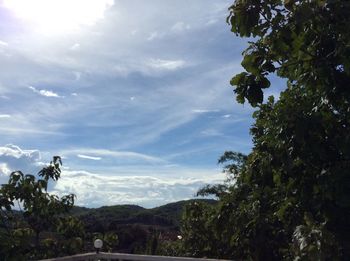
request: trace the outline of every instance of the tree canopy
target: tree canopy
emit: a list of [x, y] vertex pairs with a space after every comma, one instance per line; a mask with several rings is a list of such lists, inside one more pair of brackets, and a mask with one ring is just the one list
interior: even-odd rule
[[[218, 208], [189, 205], [184, 218], [184, 245], [191, 245], [198, 248], [191, 255], [260, 260], [345, 260], [350, 254], [350, 99], [350, 32], [348, 28], [350, 21], [350, 2], [339, 0], [312, 0], [308, 1], [280, 0], [237, 0], [229, 8], [228, 22], [232, 32], [241, 37], [249, 37], [248, 47], [243, 53], [242, 65], [245, 71], [234, 76], [231, 81], [238, 103], [248, 102], [257, 109], [253, 115], [255, 122], [251, 128], [253, 148], [250, 154], [238, 164], [235, 157], [227, 157], [220, 161], [233, 160], [232, 164], [225, 168], [231, 177], [231, 182], [219, 187], [208, 187], [200, 192], [211, 193], [219, 197]], [[264, 97], [264, 89], [270, 88], [270, 75], [276, 75], [286, 79], [287, 85], [277, 100], [273, 97]], [[195, 223], [201, 217], [209, 231], [193, 238], [192, 233], [197, 227]]]
[[9, 181], [0, 188], [0, 260], [29, 260], [52, 257], [64, 254], [73, 254], [82, 249], [82, 240], [84, 232], [82, 224], [78, 219], [66, 215], [74, 204], [74, 194], [66, 195], [60, 198], [56, 195], [47, 192], [49, 181], [57, 181], [60, 177], [61, 172], [60, 167], [62, 163], [60, 157], [54, 157], [52, 162], [38, 173], [38, 180], [34, 175], [28, 174], [24, 174], [20, 171], [16, 171], [10, 174]]
[[340, 0], [315, 0], [305, 1], [287, 0], [283, 1], [279, 0], [238, 0], [229, 8], [230, 14], [227, 19], [231, 27], [231, 31], [242, 37], [253, 37], [243, 55], [242, 65], [246, 71], [236, 75], [231, 81], [239, 102], [243, 102], [247, 99], [251, 105], [256, 106], [263, 102], [263, 89], [270, 87], [270, 83], [266, 76], [273, 73], [288, 80], [290, 87], [299, 86], [305, 94], [309, 91], [322, 97], [336, 106], [349, 107], [349, 93], [348, 89], [350, 66], [349, 56], [350, 52], [350, 34], [348, 30], [350, 11], [350, 2]]

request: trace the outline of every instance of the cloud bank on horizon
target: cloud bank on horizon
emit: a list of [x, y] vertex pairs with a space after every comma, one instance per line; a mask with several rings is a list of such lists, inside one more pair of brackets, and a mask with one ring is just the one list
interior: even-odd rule
[[[190, 1], [154, 0], [148, 1], [122, 0], [90, 1], [98, 6], [98, 15], [89, 22], [77, 20], [74, 28], [59, 27], [58, 21], [50, 20], [51, 30], [41, 30], [40, 20], [28, 20], [30, 16], [18, 13], [4, 0], [0, 0], [0, 129], [1, 133], [0, 152], [0, 180], [4, 181], [11, 170], [35, 171], [54, 155], [62, 155], [65, 168], [61, 180], [51, 188], [59, 194], [72, 192], [77, 194], [79, 205], [94, 206], [129, 203], [151, 206], [192, 197], [198, 188], [207, 183], [213, 183], [224, 178], [216, 164], [217, 158], [226, 150], [249, 152], [252, 146], [249, 134], [252, 109], [247, 105], [243, 106], [235, 102], [229, 80], [236, 73], [241, 71], [241, 53], [245, 46], [245, 40], [237, 38], [230, 32], [226, 23], [227, 9], [232, 1], [224, 0], [196, 0]], [[84, 8], [85, 0], [62, 1], [75, 13]], [[42, 13], [43, 22], [48, 14]]]
[[[84, 170], [73, 169], [63, 164], [61, 178], [56, 182], [52, 182], [49, 187], [49, 192], [62, 196], [69, 193], [77, 195], [76, 204], [80, 206], [93, 207], [97, 207], [105, 205], [126, 204], [137, 204], [146, 207], [155, 207], [166, 203], [193, 198], [199, 188], [209, 183], [215, 183], [222, 182], [223, 178], [221, 174], [214, 169], [202, 169], [186, 168], [170, 165], [165, 161], [145, 155], [130, 152], [98, 150], [94, 151], [86, 150], [85, 151], [95, 155], [104, 155], [104, 161], [113, 160], [119, 157], [124, 159], [129, 158], [130, 164], [120, 164], [118, 168], [111, 167], [103, 169], [99, 168], [100, 173], [95, 173]], [[48, 163], [42, 162], [42, 155], [40, 151], [36, 150], [25, 150], [13, 144], [9, 144], [0, 148], [0, 184], [5, 184], [9, 176], [12, 171], [20, 170], [26, 174], [28, 173], [35, 174]], [[103, 157], [97, 157], [80, 154], [76, 154], [78, 151], [62, 151], [63, 158], [67, 159], [71, 157], [95, 161], [100, 161]], [[139, 161], [141, 158], [145, 161], [141, 166], [138, 161], [138, 167], [132, 163], [133, 159]], [[146, 162], [154, 162], [151, 166]]]

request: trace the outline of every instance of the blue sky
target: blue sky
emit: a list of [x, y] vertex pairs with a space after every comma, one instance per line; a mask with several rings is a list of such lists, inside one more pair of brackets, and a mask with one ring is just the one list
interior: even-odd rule
[[[151, 207], [178, 200], [191, 198], [202, 184], [218, 182], [224, 178], [220, 167], [216, 163], [219, 156], [226, 150], [231, 150], [249, 153], [252, 145], [249, 129], [253, 121], [251, 117], [253, 110], [250, 106], [236, 103], [229, 81], [234, 74], [241, 71], [241, 53], [246, 45], [246, 40], [234, 36], [226, 23], [227, 9], [232, 1], [220, 0], [151, 0], [147, 1], [125, 0], [78, 0], [62, 1], [54, 9], [47, 6], [37, 9], [44, 1], [32, 0], [31, 7], [23, 6], [16, 0], [0, 0], [0, 132], [0, 181], [5, 183], [11, 170], [20, 169], [26, 172], [36, 172], [55, 155], [63, 156], [64, 167], [61, 180], [52, 186], [51, 191], [60, 195], [71, 192], [77, 194], [77, 204], [92, 207], [128, 203]], [[83, 9], [86, 17], [78, 17]], [[52, 5], [60, 0], [50, 0]]]

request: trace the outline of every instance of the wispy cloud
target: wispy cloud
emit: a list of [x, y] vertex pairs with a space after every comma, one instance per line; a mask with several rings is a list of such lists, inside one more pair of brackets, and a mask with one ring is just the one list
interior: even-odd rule
[[58, 136], [63, 136], [66, 134], [59, 132], [45, 130], [38, 128], [28, 128], [14, 127], [10, 127], [0, 126], [0, 130], [7, 133], [4, 134], [4, 136], [8, 136], [9, 135], [13, 137], [13, 136], [17, 136], [28, 135], [28, 136], [35, 135], [39, 135]]
[[61, 150], [60, 155], [65, 156], [67, 157], [72, 155], [76, 155], [81, 158], [92, 159], [98, 160], [103, 159], [100, 157], [111, 157], [117, 159], [117, 158], [125, 160], [140, 161], [140, 160], [148, 162], [158, 163], [162, 163], [166, 162], [166, 161], [160, 158], [140, 153], [128, 151], [119, 151], [103, 149], [82, 148], [80, 149], [74, 149], [62, 151]]
[[98, 161], [102, 159], [101, 157], [87, 156], [89, 155], [78, 154], [77, 157], [84, 159], [86, 159]]
[[156, 31], [155, 31], [151, 33], [150, 34], [147, 38], [147, 41], [151, 41], [157, 38], [159, 38], [162, 36]]
[[2, 47], [8, 46], [8, 43], [4, 41], [1, 41], [0, 39], [0, 46], [4, 46]]
[[81, 79], [82, 73], [77, 71], [74, 71], [73, 74], [75, 77], [75, 81], [79, 81]]
[[193, 109], [192, 112], [195, 113], [200, 113], [198, 114], [204, 113], [208, 113], [219, 112], [219, 110], [215, 109]]
[[189, 30], [191, 28], [190, 25], [186, 24], [185, 23], [180, 21], [180, 22], [175, 23], [171, 28], [172, 31], [177, 32], [181, 32], [185, 30]]
[[223, 133], [215, 129], [209, 129], [201, 131], [201, 135], [211, 137], [218, 136], [222, 136], [223, 134]]
[[184, 67], [186, 63], [182, 60], [169, 60], [155, 59], [151, 59], [147, 64], [152, 68], [156, 69], [171, 70], [176, 70]]
[[77, 50], [80, 48], [80, 44], [78, 43], [73, 44], [70, 48], [70, 50], [76, 51]]
[[7, 114], [0, 114], [0, 119], [3, 118], [11, 118], [11, 115]]
[[36, 87], [31, 86], [27, 87], [33, 91], [33, 92], [38, 94], [42, 96], [49, 97], [61, 98], [64, 96], [61, 96], [54, 92], [49, 90], [41, 89], [41, 90], [34, 88]]

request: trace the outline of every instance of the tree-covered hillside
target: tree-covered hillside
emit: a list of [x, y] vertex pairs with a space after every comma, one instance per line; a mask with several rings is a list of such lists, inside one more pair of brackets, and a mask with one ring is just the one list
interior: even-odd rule
[[[216, 200], [202, 199], [196, 199], [176, 202], [150, 209], [146, 209], [135, 205], [124, 205], [108, 206], [92, 209], [78, 207], [74, 207], [70, 213], [83, 222], [86, 233], [102, 235], [112, 233], [118, 235], [118, 244], [113, 248], [115, 251], [133, 253], [146, 253], [150, 254], [148, 247], [149, 241], [155, 238], [160, 241], [165, 240], [176, 241], [181, 233], [180, 229], [184, 207], [188, 204], [195, 202], [204, 202], [207, 204], [216, 204]], [[155, 254], [156, 249], [152, 252]]]
[[[112, 229], [114, 225], [129, 224], [134, 224], [151, 225], [169, 227], [176, 229], [180, 227], [184, 206], [195, 201], [201, 201], [210, 204], [215, 204], [217, 200], [203, 199], [198, 199], [194, 200], [187, 200], [175, 202], [149, 209], [144, 208], [136, 205], [125, 205], [105, 206], [98, 208], [89, 208], [74, 206], [70, 212], [72, 215], [76, 216], [85, 221], [85, 224], [93, 229], [94, 225], [92, 224], [104, 224], [105, 230]], [[100, 231], [104, 231], [102, 227]]]

